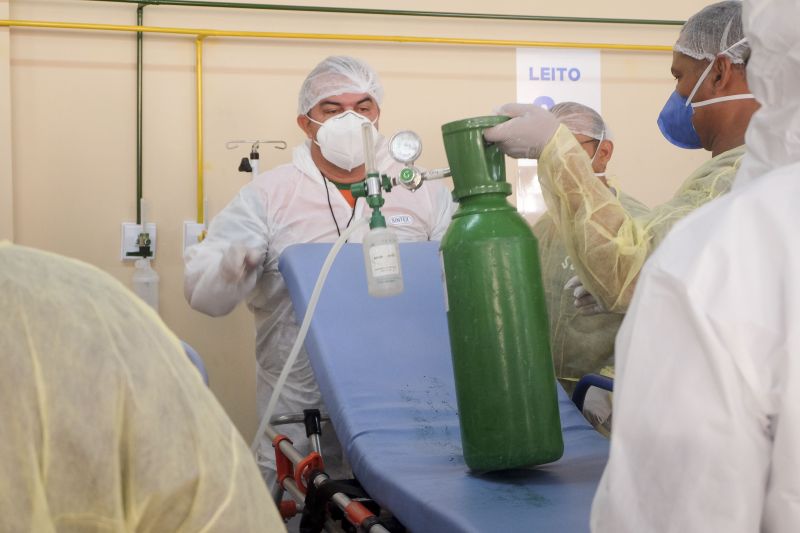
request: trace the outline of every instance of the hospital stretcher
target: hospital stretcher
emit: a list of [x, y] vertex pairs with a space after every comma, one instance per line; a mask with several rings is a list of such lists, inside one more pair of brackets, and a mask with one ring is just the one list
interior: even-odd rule
[[[437, 243], [412, 243], [400, 245], [405, 289], [401, 295], [386, 299], [371, 298], [367, 293], [361, 245], [345, 245], [336, 260], [323, 290], [305, 344], [329, 414], [358, 480], [370, 496], [413, 532], [456, 532], [515, 531], [575, 532], [588, 531], [591, 502], [608, 455], [608, 441], [593, 430], [559, 386], [559, 404], [565, 447], [563, 459], [545, 466], [479, 475], [468, 472], [462, 456], [439, 255]], [[298, 319], [302, 319], [318, 273], [330, 244], [306, 244], [289, 247], [281, 257], [280, 268], [288, 287]]]

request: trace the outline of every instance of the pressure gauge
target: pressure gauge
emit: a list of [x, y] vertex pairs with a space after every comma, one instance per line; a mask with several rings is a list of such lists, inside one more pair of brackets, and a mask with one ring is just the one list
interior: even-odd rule
[[420, 137], [414, 131], [405, 130], [396, 133], [392, 136], [389, 142], [389, 152], [394, 159], [402, 163], [409, 164], [413, 163], [420, 155], [422, 150], [422, 145]]

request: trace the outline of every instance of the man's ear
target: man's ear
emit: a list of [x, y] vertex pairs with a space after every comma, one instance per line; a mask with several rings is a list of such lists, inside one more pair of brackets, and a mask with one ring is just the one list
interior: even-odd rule
[[737, 74], [735, 71], [735, 66], [727, 55], [720, 55], [716, 60], [709, 75], [712, 77], [714, 90], [718, 92], [723, 92], [730, 88], [734, 78]]
[[606, 139], [602, 141], [599, 145], [597, 149], [599, 152], [596, 158], [604, 164], [607, 164], [610, 160], [613, 154], [614, 146], [612, 141]]
[[313, 122], [305, 115], [297, 115], [297, 123], [301, 130], [303, 130], [307, 137], [313, 140], [313, 135], [312, 128]]

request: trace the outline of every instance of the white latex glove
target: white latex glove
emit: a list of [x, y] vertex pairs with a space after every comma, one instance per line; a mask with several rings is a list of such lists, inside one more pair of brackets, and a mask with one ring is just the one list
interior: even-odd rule
[[579, 314], [586, 315], [593, 315], [606, 312], [604, 305], [591, 294], [583, 285], [578, 276], [573, 276], [565, 285], [564, 290], [573, 290], [574, 305]]
[[245, 279], [257, 266], [263, 262], [264, 254], [255, 249], [251, 249], [239, 244], [232, 244], [221, 261], [220, 270], [221, 275], [228, 283], [238, 283]]
[[513, 158], [521, 158], [538, 159], [545, 146], [554, 135], [560, 123], [550, 112], [536, 105], [511, 103], [502, 106], [497, 110], [497, 114], [511, 117], [511, 119], [494, 127], [485, 130], [483, 134], [486, 141], [496, 143], [504, 153]]

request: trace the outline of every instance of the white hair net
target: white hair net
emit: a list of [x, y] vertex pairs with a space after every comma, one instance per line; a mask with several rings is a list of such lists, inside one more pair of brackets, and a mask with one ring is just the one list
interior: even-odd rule
[[312, 107], [325, 98], [346, 93], [368, 93], [380, 107], [383, 97], [383, 88], [376, 72], [366, 63], [356, 58], [347, 56], [330, 56], [317, 65], [308, 75], [302, 85], [298, 100], [298, 115], [306, 114]]
[[[742, 3], [738, 0], [730, 0], [709, 5], [688, 19], [682, 28], [673, 50], [698, 60], [713, 60], [717, 55], [745, 37], [742, 24]], [[750, 45], [745, 42], [727, 52], [733, 63], [741, 64], [746, 62], [750, 52]]]
[[611, 140], [612, 136], [611, 133], [600, 114], [593, 109], [585, 105], [575, 102], [563, 102], [553, 106], [550, 110], [552, 114], [574, 134], [582, 134], [597, 140]]

